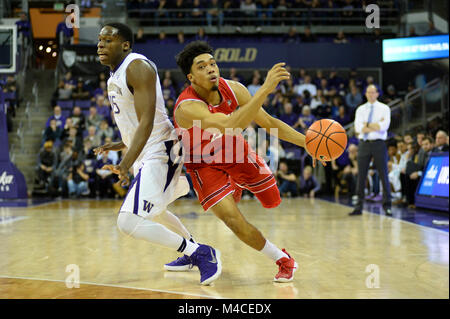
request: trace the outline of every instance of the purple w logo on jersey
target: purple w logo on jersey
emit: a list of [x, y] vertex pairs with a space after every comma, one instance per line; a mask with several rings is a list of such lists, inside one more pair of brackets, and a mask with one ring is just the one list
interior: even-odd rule
[[150, 211], [154, 205], [154, 204], [151, 203], [145, 200], [144, 201], [144, 205], [143, 210], [147, 211], [148, 214]]

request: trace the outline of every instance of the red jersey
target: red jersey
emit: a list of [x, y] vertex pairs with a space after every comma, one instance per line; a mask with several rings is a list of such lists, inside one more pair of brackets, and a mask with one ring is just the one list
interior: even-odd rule
[[[195, 125], [188, 130], [180, 128], [174, 117], [174, 125], [178, 133], [182, 138], [186, 154], [185, 159], [185, 166], [189, 169], [194, 169], [210, 165], [216, 165], [248, 162], [249, 146], [241, 134], [236, 136], [219, 134], [213, 134]], [[192, 86], [187, 87], [180, 95], [177, 100], [174, 109], [174, 115], [178, 106], [186, 101], [196, 100], [205, 103], [211, 113], [216, 113], [231, 114], [238, 106], [237, 98], [225, 79], [219, 78], [219, 92], [221, 96], [221, 101], [219, 105], [211, 105], [199, 96]]]

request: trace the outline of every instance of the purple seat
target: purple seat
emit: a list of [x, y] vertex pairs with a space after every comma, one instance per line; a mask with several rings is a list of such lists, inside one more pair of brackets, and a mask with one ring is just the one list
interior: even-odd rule
[[71, 113], [71, 110], [66, 109], [62, 109], [61, 114], [62, 116], [66, 118], [70, 117]]
[[66, 109], [72, 110], [73, 106], [73, 100], [59, 100], [57, 101], [57, 105], [59, 105], [63, 110]]
[[75, 100], [74, 106], [78, 106], [83, 109], [88, 109], [91, 105], [91, 101], [89, 100]]

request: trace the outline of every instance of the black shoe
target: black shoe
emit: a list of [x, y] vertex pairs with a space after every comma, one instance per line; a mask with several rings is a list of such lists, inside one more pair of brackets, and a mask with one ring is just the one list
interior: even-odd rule
[[384, 208], [386, 216], [392, 216], [392, 212], [391, 208], [386, 208], [385, 210]]
[[363, 214], [362, 213], [362, 212], [358, 210], [356, 210], [352, 211], [350, 214], [349, 212], [349, 216], [354, 216]]

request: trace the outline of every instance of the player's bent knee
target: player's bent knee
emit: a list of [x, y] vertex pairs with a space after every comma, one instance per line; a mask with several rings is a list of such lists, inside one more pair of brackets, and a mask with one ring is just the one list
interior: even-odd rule
[[124, 234], [130, 236], [133, 234], [136, 228], [141, 220], [141, 217], [129, 212], [120, 212], [117, 219], [117, 226], [120, 231]]

